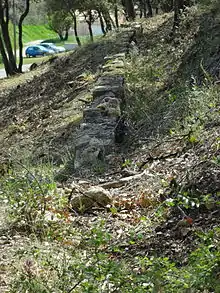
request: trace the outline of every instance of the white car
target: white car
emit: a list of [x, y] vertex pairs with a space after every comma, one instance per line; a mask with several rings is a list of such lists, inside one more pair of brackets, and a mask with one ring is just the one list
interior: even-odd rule
[[39, 44], [47, 49], [52, 50], [56, 53], [62, 53], [66, 51], [66, 50], [65, 48], [61, 46], [57, 46], [52, 43], [46, 43], [42, 42]]

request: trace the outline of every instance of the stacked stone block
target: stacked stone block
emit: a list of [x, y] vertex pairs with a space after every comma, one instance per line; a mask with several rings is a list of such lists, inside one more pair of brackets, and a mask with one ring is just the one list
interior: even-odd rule
[[120, 36], [120, 40], [123, 50], [118, 54], [104, 57], [105, 63], [102, 68], [102, 73], [95, 84], [92, 95], [93, 95], [93, 101], [84, 111], [83, 116], [83, 120], [79, 128], [75, 148], [74, 170], [82, 172], [86, 170], [90, 170], [101, 164], [106, 163], [106, 158], [108, 154], [112, 153], [115, 149], [118, 125], [120, 121], [122, 107], [125, 102], [124, 91], [124, 79], [123, 74], [126, 55], [129, 53], [129, 46], [138, 30], [140, 30], [139, 26], [136, 25], [128, 28], [124, 28]]

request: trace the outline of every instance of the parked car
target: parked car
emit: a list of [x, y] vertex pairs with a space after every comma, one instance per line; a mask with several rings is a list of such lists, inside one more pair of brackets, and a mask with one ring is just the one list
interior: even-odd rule
[[41, 42], [40, 45], [46, 48], [47, 49], [53, 50], [55, 53], [61, 53], [66, 51], [64, 47], [60, 46], [57, 46], [52, 43]]
[[27, 47], [25, 53], [27, 57], [31, 57], [44, 56], [54, 54], [54, 51], [46, 48], [40, 45], [35, 45]]

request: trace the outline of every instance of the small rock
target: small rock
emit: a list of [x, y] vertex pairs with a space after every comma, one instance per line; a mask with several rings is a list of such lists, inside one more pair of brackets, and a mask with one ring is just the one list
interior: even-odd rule
[[88, 186], [90, 183], [88, 181], [84, 180], [79, 180], [78, 183], [80, 186]]
[[3, 240], [1, 241], [0, 239], [0, 246], [3, 245], [11, 244], [11, 241], [9, 240]]
[[78, 211], [83, 212], [87, 211], [93, 207], [104, 207], [112, 202], [111, 201], [110, 193], [106, 190], [101, 187], [97, 186], [95, 186], [90, 188], [82, 194], [76, 196], [71, 199], [70, 206], [71, 206], [73, 210], [77, 210]]
[[72, 192], [72, 189], [68, 188], [65, 188], [64, 190], [65, 194], [68, 194]]

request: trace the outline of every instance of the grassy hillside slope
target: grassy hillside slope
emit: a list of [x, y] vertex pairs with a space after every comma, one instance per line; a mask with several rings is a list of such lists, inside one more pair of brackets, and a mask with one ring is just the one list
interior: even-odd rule
[[[53, 31], [46, 25], [23, 25], [23, 42], [26, 43], [36, 40], [43, 40], [48, 39], [57, 38], [57, 34]], [[13, 41], [13, 27], [14, 26], [10, 25], [10, 34]], [[18, 35], [18, 30], [17, 33]]]
[[57, 38], [57, 34], [53, 31], [46, 25], [24, 25], [23, 28], [23, 42], [26, 43], [36, 40], [43, 40], [48, 39]]
[[[92, 85], [99, 75], [104, 56], [119, 52], [121, 48], [120, 33], [117, 42], [114, 34], [60, 58], [52, 59], [37, 70], [13, 79], [0, 82], [0, 116], [1, 196], [4, 201], [1, 211], [0, 241], [4, 243], [1, 278], [5, 281], [0, 285], [5, 292], [57, 293], [114, 292], [136, 293], [149, 292], [184, 293], [193, 292], [220, 292], [220, 208], [220, 98], [219, 75], [220, 13], [217, 7], [209, 6], [203, 7], [195, 6], [187, 10], [177, 31], [172, 35], [172, 14], [166, 14], [142, 21], [143, 33], [135, 39], [139, 53], [132, 49], [126, 59], [125, 80], [126, 102], [124, 116], [130, 126], [130, 135], [117, 154], [112, 154], [112, 167], [108, 170], [96, 170], [87, 178], [79, 178], [72, 175], [67, 182], [58, 182], [54, 179], [61, 165], [72, 160], [75, 130], [82, 118], [83, 98], [90, 102]], [[68, 209], [68, 199], [73, 195], [81, 195], [91, 186], [119, 180], [129, 174], [139, 174], [134, 178], [128, 177], [126, 183], [120, 187], [116, 185], [108, 190], [114, 201], [108, 208], [97, 207], [87, 212]]]

